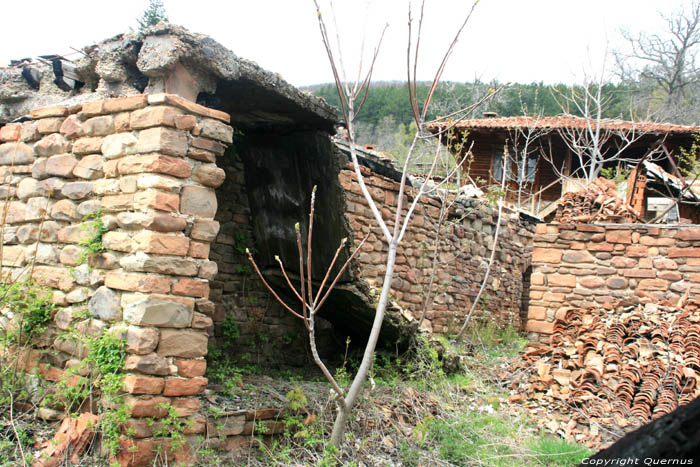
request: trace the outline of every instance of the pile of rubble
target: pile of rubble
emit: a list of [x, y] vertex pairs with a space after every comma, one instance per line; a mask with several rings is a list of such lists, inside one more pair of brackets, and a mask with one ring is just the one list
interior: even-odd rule
[[700, 396], [700, 303], [658, 303], [645, 296], [639, 303], [630, 305], [629, 300], [599, 308], [568, 308], [558, 311], [550, 344], [529, 349], [512, 369], [510, 402], [523, 402], [543, 425], [569, 439], [583, 442], [592, 447], [599, 447], [614, 441], [626, 432], [668, 413]]
[[563, 195], [558, 202], [558, 207], [553, 223], [574, 223], [578, 224], [585, 223], [629, 223], [644, 222], [639, 214], [620, 197], [616, 190], [616, 186], [613, 181], [598, 177], [591, 182], [584, 190], [576, 192], [570, 192]]

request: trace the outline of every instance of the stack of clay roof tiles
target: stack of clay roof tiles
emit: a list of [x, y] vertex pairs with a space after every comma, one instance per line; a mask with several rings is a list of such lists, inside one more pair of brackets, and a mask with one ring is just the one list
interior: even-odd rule
[[550, 344], [531, 349], [517, 362], [512, 374], [518, 375], [511, 382], [511, 402], [522, 401], [553, 431], [596, 447], [613, 441], [623, 433], [670, 412], [700, 395], [700, 303], [658, 303], [646, 296], [640, 303], [621, 302], [614, 306], [595, 308], [563, 308], [558, 311]]
[[600, 177], [595, 179], [582, 191], [566, 193], [560, 198], [554, 220], [555, 223], [628, 223], [643, 222], [638, 213], [619, 196], [612, 181]]

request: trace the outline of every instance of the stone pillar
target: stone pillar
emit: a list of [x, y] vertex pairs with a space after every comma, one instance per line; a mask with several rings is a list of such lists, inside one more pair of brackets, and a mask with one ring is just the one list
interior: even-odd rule
[[[133, 452], [123, 451], [120, 460], [130, 464], [151, 457], [152, 433], [144, 418], [165, 416], [161, 403], [171, 403], [181, 417], [192, 417], [193, 422], [186, 430], [186, 434], [203, 433], [205, 425], [196, 396], [207, 387], [205, 356], [214, 307], [209, 298], [209, 282], [217, 273], [217, 264], [208, 259], [210, 244], [218, 233], [216, 189], [226, 176], [215, 162], [233, 138], [228, 115], [167, 94], [133, 96], [88, 103], [72, 107], [56, 107], [32, 111], [32, 121], [0, 128], [0, 195], [9, 197], [4, 235], [3, 273], [17, 276], [31, 272], [35, 282], [52, 290], [54, 303], [60, 308], [47, 334], [49, 346], [60, 352], [47, 355], [39, 367], [49, 379], [60, 380], [64, 370], [82, 358], [80, 346], [55, 338], [58, 332], [83, 322], [87, 331], [111, 328], [125, 337], [128, 355], [124, 364], [124, 389], [134, 431]], [[84, 216], [99, 212], [107, 231], [102, 237], [103, 252], [89, 256], [86, 263], [80, 241], [93, 235]]]

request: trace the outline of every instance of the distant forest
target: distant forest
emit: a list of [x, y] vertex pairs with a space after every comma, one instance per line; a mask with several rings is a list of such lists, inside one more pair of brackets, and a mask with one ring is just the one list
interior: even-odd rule
[[[356, 122], [357, 141], [361, 144], [372, 144], [380, 151], [399, 156], [403, 154], [410, 144], [415, 130], [415, 124], [412, 119], [406, 82], [374, 82]], [[534, 115], [553, 116], [562, 114], [565, 101], [561, 95], [571, 95], [572, 88], [563, 84], [552, 86], [541, 83], [509, 85], [487, 102], [474, 110], [469, 118], [479, 118], [486, 112], [495, 112], [501, 116]], [[469, 106], [493, 90], [500, 87], [499, 83], [465, 82], [441, 82], [437, 87], [428, 120]], [[631, 103], [638, 90], [626, 84], [604, 84], [602, 91], [605, 103], [604, 118], [631, 119]], [[331, 105], [338, 107], [339, 103], [335, 85], [325, 84], [305, 88], [323, 98]], [[418, 85], [418, 94], [422, 100], [427, 94], [431, 83], [421, 81]], [[577, 116], [576, 109], [569, 108], [568, 112]]]

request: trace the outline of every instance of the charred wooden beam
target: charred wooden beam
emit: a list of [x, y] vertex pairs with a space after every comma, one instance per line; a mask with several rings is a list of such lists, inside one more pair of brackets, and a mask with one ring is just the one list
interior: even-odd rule
[[40, 86], [41, 72], [37, 69], [28, 65], [23, 67], [22, 72], [22, 76], [30, 87], [35, 90], [38, 90]]
[[73, 64], [60, 58], [55, 58], [51, 60], [53, 72], [55, 77], [54, 82], [62, 91], [79, 90], [85, 83], [80, 78]]

